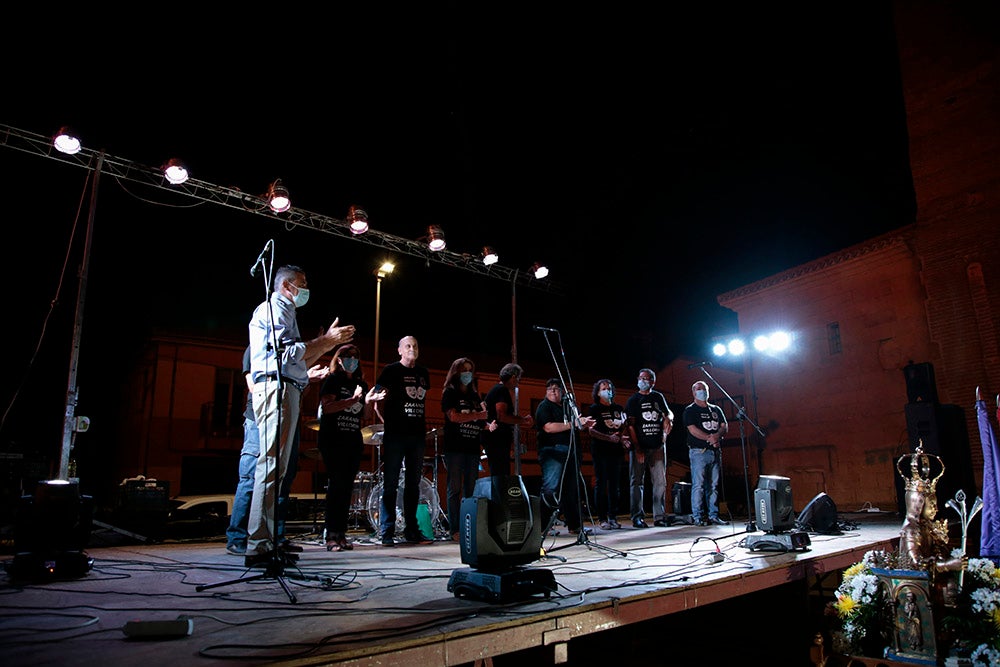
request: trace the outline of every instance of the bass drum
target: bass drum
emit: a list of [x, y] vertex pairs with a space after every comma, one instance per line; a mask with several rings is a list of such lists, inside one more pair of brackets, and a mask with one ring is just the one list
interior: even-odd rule
[[[440, 504], [438, 495], [429, 479], [421, 477], [420, 482], [420, 491], [418, 504], [427, 504], [432, 527], [434, 526], [440, 512]], [[384, 485], [384, 481], [380, 480], [372, 489], [368, 501], [368, 513], [371, 526], [376, 533], [380, 532], [380, 508]], [[404, 536], [405, 522], [403, 515], [403, 496], [405, 481], [401, 474], [397, 490], [395, 536], [400, 537]]]

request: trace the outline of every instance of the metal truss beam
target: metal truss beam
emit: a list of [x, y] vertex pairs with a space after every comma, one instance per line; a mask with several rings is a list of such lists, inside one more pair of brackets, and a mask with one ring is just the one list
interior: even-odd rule
[[160, 169], [146, 166], [84, 147], [74, 155], [66, 155], [55, 150], [51, 138], [0, 124], [0, 145], [92, 170], [97, 169], [99, 164], [102, 172], [113, 177], [184, 195], [194, 199], [270, 218], [283, 224], [303, 227], [452, 267], [466, 270], [490, 278], [558, 294], [560, 290], [551, 280], [537, 280], [530, 272], [513, 269], [497, 264], [485, 266], [480, 257], [446, 250], [432, 252], [424, 243], [373, 230], [357, 235], [352, 233], [346, 221], [294, 207], [283, 213], [274, 213], [262, 197], [248, 194], [237, 189], [220, 186], [193, 178], [180, 185], [169, 184]]

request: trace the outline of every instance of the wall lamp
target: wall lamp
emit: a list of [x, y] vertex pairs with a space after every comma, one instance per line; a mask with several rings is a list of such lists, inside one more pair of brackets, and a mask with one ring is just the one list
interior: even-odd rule
[[276, 213], [286, 212], [291, 206], [288, 190], [282, 184], [280, 179], [276, 179], [270, 186], [266, 197], [270, 208]]
[[441, 227], [437, 225], [432, 225], [428, 227], [427, 239], [428, 247], [431, 251], [440, 251], [446, 249], [446, 243], [444, 233]]
[[349, 224], [351, 232], [356, 235], [366, 233], [369, 229], [368, 217], [366, 212], [362, 209], [352, 205], [350, 208], [346, 219]]
[[53, 144], [56, 149], [63, 153], [71, 155], [78, 153], [82, 147], [81, 141], [73, 130], [67, 126], [62, 126], [53, 138]]
[[531, 268], [532, 273], [536, 279], [542, 280], [549, 275], [549, 271], [548, 267], [536, 261]]
[[484, 265], [489, 266], [495, 264], [499, 261], [499, 257], [494, 248], [490, 246], [484, 246], [482, 253], [482, 260]]
[[161, 168], [167, 181], [171, 184], [177, 185], [185, 182], [189, 179], [189, 174], [185, 165], [178, 158], [172, 158]]

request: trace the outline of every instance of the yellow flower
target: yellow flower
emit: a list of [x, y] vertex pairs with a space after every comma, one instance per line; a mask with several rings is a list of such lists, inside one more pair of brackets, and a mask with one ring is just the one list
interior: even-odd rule
[[858, 562], [851, 566], [846, 569], [843, 574], [843, 580], [848, 580], [860, 573], [866, 569], [866, 565], [862, 562]]
[[841, 618], [847, 618], [858, 606], [852, 597], [846, 595], [839, 596], [834, 606], [838, 614]]
[[991, 619], [994, 626], [997, 632], [1000, 633], [1000, 608], [995, 608], [991, 613]]

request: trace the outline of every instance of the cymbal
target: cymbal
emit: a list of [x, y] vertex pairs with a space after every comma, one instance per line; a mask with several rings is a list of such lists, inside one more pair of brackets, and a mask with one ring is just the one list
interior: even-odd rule
[[300, 450], [300, 457], [315, 460], [322, 460], [322, 457], [319, 448], [312, 448], [308, 449]]
[[381, 444], [384, 428], [384, 424], [379, 423], [363, 427], [361, 431], [364, 444], [371, 445]]
[[310, 420], [305, 420], [302, 425], [306, 428], [316, 431], [320, 431], [320, 425], [321, 419], [312, 419]]

